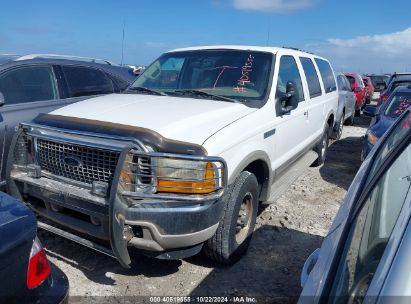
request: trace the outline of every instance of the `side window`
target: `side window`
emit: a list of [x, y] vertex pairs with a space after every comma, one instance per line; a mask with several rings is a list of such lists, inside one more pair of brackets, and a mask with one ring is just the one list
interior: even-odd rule
[[337, 75], [337, 82], [338, 90], [342, 91], [346, 91], [346, 84], [344, 80], [342, 75]]
[[344, 81], [346, 85], [346, 90], [348, 91], [352, 91], [352, 88], [350, 83], [347, 77], [345, 76], [343, 76]]
[[332, 71], [330, 64], [326, 61], [315, 57], [315, 61], [317, 65], [320, 72], [326, 93], [332, 92], [336, 90], [336, 84], [333, 72]]
[[109, 77], [103, 72], [99, 70], [93, 68], [78, 66], [61, 66], [67, 81], [70, 97], [89, 96], [89, 95], [106, 94], [114, 92], [114, 88], [113, 83]]
[[50, 66], [28, 66], [26, 67], [20, 67], [6, 72], [0, 76], [0, 91], [4, 96], [6, 105], [12, 104], [32, 102], [37, 101], [52, 100], [57, 98], [57, 94], [54, 75]]
[[403, 207], [405, 201], [411, 187], [411, 180], [408, 178], [411, 174], [411, 145], [409, 145], [392, 164], [382, 176], [371, 191], [353, 222], [346, 241], [343, 252], [333, 284], [331, 292], [331, 296], [335, 296], [334, 301], [338, 302], [341, 298], [359, 300], [365, 296], [384, 253], [392, 232]]
[[300, 60], [307, 80], [310, 97], [311, 98], [313, 98], [321, 95], [321, 88], [318, 76], [316, 70], [312, 61], [310, 58], [301, 57]]
[[298, 102], [303, 101], [304, 99], [304, 95], [301, 78], [296, 62], [293, 56], [282, 56], [280, 60], [279, 72], [277, 85], [276, 98], [286, 94], [286, 86], [287, 82], [291, 81], [295, 83], [296, 89], [296, 93]]

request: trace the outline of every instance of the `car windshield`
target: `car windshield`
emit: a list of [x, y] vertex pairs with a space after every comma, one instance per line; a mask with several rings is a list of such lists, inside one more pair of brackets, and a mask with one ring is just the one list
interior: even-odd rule
[[243, 50], [199, 50], [197, 51], [189, 51], [166, 53], [148, 67], [130, 87], [129, 91], [133, 90], [143, 92], [138, 88], [143, 88], [172, 95], [185, 96], [199, 98], [209, 98], [214, 96], [226, 97], [227, 102], [230, 99], [247, 103], [256, 102], [260, 103], [265, 100], [269, 92], [269, 85], [273, 57], [272, 53]]
[[371, 80], [373, 84], [373, 86], [380, 86], [385, 85], [386, 81], [387, 81], [388, 77], [384, 76], [377, 76], [371, 75], [373, 76], [369, 76], [369, 77]]
[[391, 91], [392, 91], [396, 88], [400, 86], [410, 86], [411, 84], [411, 79], [406, 80], [408, 81], [403, 81], [393, 82], [391, 86]]
[[393, 95], [386, 109], [385, 114], [387, 116], [393, 117], [397, 117], [407, 110], [410, 105], [411, 107], [411, 93], [398, 93]]

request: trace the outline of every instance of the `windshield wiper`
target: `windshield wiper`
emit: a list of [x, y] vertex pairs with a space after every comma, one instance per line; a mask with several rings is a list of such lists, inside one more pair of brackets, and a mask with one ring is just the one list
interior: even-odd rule
[[136, 91], [146, 93], [162, 96], [167, 96], [167, 94], [163, 92], [152, 89], [151, 89], [144, 87], [130, 87], [124, 92], [126, 93], [132, 91]]
[[239, 103], [239, 101], [235, 99], [219, 95], [215, 95], [210, 93], [199, 90], [193, 89], [185, 89], [183, 90], [176, 90], [172, 93], [191, 95], [197, 96], [208, 97], [217, 100], [226, 101], [235, 103]]

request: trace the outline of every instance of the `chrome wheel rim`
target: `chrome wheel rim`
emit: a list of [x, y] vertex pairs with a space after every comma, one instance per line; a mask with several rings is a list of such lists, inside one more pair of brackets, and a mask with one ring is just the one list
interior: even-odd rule
[[342, 119], [341, 120], [339, 124], [338, 134], [338, 138], [340, 138], [342, 134], [343, 129], [343, 125], [344, 123]]
[[253, 197], [251, 193], [247, 192], [244, 196], [242, 201], [237, 219], [236, 228], [236, 232], [235, 239], [237, 244], [241, 244], [247, 237], [248, 236], [251, 224], [253, 211]]
[[322, 157], [326, 156], [325, 155], [327, 144], [327, 136], [325, 133], [322, 141], [322, 145], [321, 152]]

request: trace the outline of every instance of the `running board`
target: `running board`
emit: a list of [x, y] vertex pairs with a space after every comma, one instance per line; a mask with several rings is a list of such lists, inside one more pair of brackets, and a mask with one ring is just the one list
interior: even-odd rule
[[111, 249], [83, 238], [50, 225], [40, 221], [38, 221], [37, 226], [42, 229], [48, 231], [52, 233], [70, 240], [84, 246], [104, 254], [110, 257], [117, 259], [113, 253]]
[[275, 181], [271, 187], [271, 195], [266, 203], [271, 204], [275, 202], [281, 195], [285, 193], [298, 177], [302, 175], [313, 162], [317, 159], [318, 155], [315, 151], [308, 151], [305, 155], [298, 159], [295, 163], [290, 166], [287, 170], [279, 179]]

